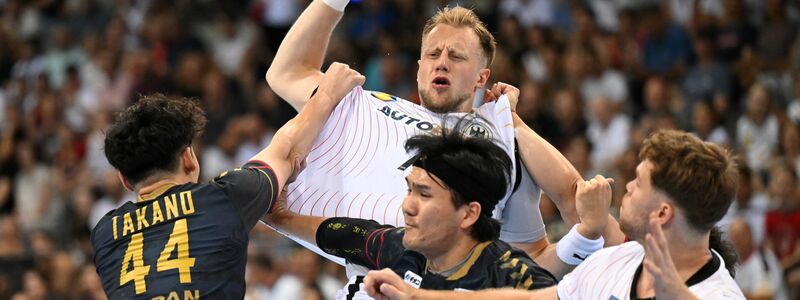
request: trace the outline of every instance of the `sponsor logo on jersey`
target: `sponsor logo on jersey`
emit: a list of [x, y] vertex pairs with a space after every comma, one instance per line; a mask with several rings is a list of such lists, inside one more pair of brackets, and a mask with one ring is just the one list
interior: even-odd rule
[[492, 134], [490, 129], [485, 125], [481, 123], [473, 123], [468, 126], [465, 126], [462, 130], [462, 134], [469, 137], [477, 137], [481, 138], [492, 139]]
[[398, 98], [394, 96], [383, 92], [371, 92], [371, 95], [376, 98], [382, 101], [396, 101], [397, 99]]
[[432, 130], [435, 126], [431, 123], [408, 115], [402, 112], [393, 109], [388, 106], [384, 106], [378, 109], [378, 111], [395, 121], [403, 123], [407, 125], [412, 125], [418, 128], [419, 130], [428, 131]]
[[404, 276], [404, 281], [415, 288], [420, 288], [422, 279], [420, 276], [414, 273], [409, 270], [408, 272], [407, 270]]

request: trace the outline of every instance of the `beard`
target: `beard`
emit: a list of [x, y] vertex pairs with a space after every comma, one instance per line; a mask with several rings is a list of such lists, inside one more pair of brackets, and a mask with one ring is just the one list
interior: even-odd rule
[[437, 103], [434, 99], [434, 95], [430, 89], [420, 89], [420, 97], [422, 106], [431, 111], [440, 114], [456, 112], [458, 108], [466, 102], [472, 99], [471, 95], [468, 93], [458, 94], [451, 96], [445, 96], [442, 101]]
[[648, 232], [648, 225], [647, 219], [643, 218], [624, 218], [621, 213], [618, 222], [621, 230], [626, 236], [629, 240], [643, 242], [645, 236]]

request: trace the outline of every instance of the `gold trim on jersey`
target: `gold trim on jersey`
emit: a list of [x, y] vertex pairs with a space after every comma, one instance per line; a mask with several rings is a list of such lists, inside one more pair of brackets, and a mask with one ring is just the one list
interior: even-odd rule
[[475, 249], [472, 254], [469, 258], [460, 269], [445, 279], [451, 281], [460, 279], [466, 276], [472, 265], [475, 263], [482, 253], [482, 252], [488, 245], [492, 243], [492, 241], [487, 241], [476, 245]]
[[167, 190], [175, 186], [177, 184], [172, 183], [168, 183], [158, 187], [154, 190], [143, 195], [137, 195], [137, 202], [141, 202], [154, 200], [155, 199], [162, 194]]

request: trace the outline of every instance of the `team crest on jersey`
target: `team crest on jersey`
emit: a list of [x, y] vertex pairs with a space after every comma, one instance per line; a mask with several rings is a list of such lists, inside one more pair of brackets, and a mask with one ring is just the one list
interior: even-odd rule
[[468, 126], [465, 126], [462, 130], [462, 134], [469, 137], [479, 137], [481, 138], [492, 139], [492, 134], [489, 128], [485, 125], [481, 123], [473, 123]]
[[398, 98], [394, 96], [383, 92], [371, 92], [371, 95], [376, 98], [382, 101], [396, 101], [397, 99]]

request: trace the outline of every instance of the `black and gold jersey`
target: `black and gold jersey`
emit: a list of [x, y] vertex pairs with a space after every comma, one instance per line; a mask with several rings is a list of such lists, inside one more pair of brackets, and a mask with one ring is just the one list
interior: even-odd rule
[[331, 218], [324, 221], [318, 229], [316, 239], [317, 245], [327, 253], [345, 258], [348, 262], [374, 269], [390, 268], [408, 283], [419, 288], [438, 290], [477, 290], [490, 288], [509, 287], [532, 290], [556, 285], [557, 281], [553, 275], [536, 264], [525, 252], [513, 248], [508, 244], [499, 240], [487, 241], [478, 244], [460, 268], [447, 276], [427, 271], [428, 260], [421, 254], [404, 248], [402, 241], [405, 228], [398, 228], [368, 220], [348, 218]]
[[109, 299], [242, 299], [246, 287], [244, 278], [249, 233], [260, 217], [271, 208], [279, 193], [278, 183], [273, 171], [264, 162], [250, 162], [240, 168], [224, 173], [210, 182], [201, 184], [166, 185], [146, 195], [141, 195], [136, 203], [128, 202], [104, 216], [92, 232], [91, 241], [95, 252], [94, 261], [104, 289]]

